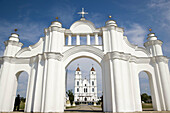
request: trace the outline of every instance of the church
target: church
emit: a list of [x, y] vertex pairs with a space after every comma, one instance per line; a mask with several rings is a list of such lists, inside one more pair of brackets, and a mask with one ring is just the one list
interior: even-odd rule
[[[170, 111], [170, 76], [168, 64], [168, 57], [164, 56], [162, 49], [162, 42], [151, 29], [144, 44], [144, 47], [140, 47], [129, 42], [127, 37], [124, 33], [124, 28], [120, 27], [112, 17], [110, 16], [103, 27], [97, 28], [95, 26], [91, 21], [87, 20], [83, 14], [87, 14], [82, 8], [82, 15], [81, 19], [76, 21], [68, 28], [64, 28], [58, 20], [52, 22], [50, 26], [44, 29], [44, 37], [41, 37], [37, 43], [28, 47], [22, 48], [23, 44], [20, 40], [19, 34], [13, 32], [5, 44], [4, 56], [0, 58], [0, 112], [11, 112], [13, 111], [18, 82], [18, 78], [22, 72], [27, 72], [29, 76], [28, 81], [27, 93], [26, 95], [25, 112], [64, 112], [64, 108], [66, 87], [66, 69], [69, 64], [75, 60], [83, 57], [92, 59], [98, 63], [101, 67], [102, 75], [103, 108], [103, 112], [131, 112], [142, 111], [141, 99], [139, 81], [139, 73], [143, 71], [148, 75], [150, 84], [153, 107], [153, 110], [158, 111]], [[79, 68], [76, 72], [76, 77], [81, 76]], [[102, 37], [102, 43], [99, 43], [99, 37]], [[86, 40], [86, 44], [82, 44], [83, 38]], [[95, 71], [92, 70], [90, 75], [93, 76]], [[84, 100], [88, 100], [89, 97], [84, 97]], [[91, 79], [91, 85], [93, 80], [96, 85], [94, 79]], [[76, 43], [72, 43], [74, 38]], [[92, 90], [87, 88], [87, 92]], [[94, 92], [98, 89], [94, 87]], [[85, 83], [83, 83], [84, 87]]]
[[93, 66], [92, 68], [91, 68], [89, 76], [89, 80], [85, 77], [86, 78], [82, 79], [82, 75], [81, 71], [79, 67], [77, 67], [75, 74], [75, 79], [74, 94], [74, 102], [77, 103], [94, 103], [92, 104], [96, 105], [97, 97], [97, 85], [96, 72]]

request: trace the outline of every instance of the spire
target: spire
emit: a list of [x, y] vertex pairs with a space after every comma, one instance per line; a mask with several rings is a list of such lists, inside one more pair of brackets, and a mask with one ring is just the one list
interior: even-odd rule
[[78, 66], [76, 70], [76, 71], [80, 71], [79, 64], [76, 66]]
[[80, 71], [80, 69], [81, 68], [77, 67], [76, 71]]
[[95, 71], [94, 67], [93, 69], [93, 63], [92, 66], [91, 71]]

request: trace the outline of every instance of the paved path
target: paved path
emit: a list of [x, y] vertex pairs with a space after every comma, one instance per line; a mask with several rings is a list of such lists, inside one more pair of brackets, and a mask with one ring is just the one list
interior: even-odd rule
[[91, 105], [78, 105], [78, 106], [71, 108], [66, 109], [65, 112], [73, 111], [82, 112], [103, 112], [100, 110], [103, 110], [99, 107], [101, 106], [95, 106], [95, 107]]

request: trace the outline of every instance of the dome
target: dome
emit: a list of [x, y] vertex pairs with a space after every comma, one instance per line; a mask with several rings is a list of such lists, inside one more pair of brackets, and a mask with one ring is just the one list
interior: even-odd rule
[[93, 33], [96, 28], [95, 27], [93, 23], [87, 20], [80, 20], [75, 22], [71, 25], [70, 29], [72, 32], [73, 33]]

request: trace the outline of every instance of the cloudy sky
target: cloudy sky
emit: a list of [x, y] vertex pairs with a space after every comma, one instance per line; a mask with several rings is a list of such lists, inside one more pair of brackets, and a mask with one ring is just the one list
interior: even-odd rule
[[[112, 14], [112, 17], [117, 23], [119, 27], [123, 27], [128, 38], [131, 43], [143, 46], [143, 44], [146, 40], [149, 28], [152, 28], [157, 37], [164, 42], [163, 47], [163, 51], [165, 56], [170, 56], [170, 48], [169, 50], [170, 42], [170, 0], [100, 0], [102, 1], [96, 0], [36, 0], [11, 0], [13, 1], [5, 0], [0, 0], [0, 53], [1, 57], [5, 48], [3, 42], [7, 40], [10, 35], [16, 27], [18, 29], [18, 33], [20, 36], [20, 41], [25, 45], [22, 47], [26, 47], [35, 43], [39, 40], [39, 38], [44, 36], [44, 28], [46, 28], [50, 25], [52, 21], [55, 21], [55, 17], [59, 17], [59, 20], [65, 28], [69, 28], [73, 22], [79, 20], [81, 16], [76, 13], [81, 11], [82, 6], [89, 14], [85, 16], [87, 20], [89, 20], [93, 22], [97, 28], [104, 26], [106, 21], [108, 20], [108, 16]], [[74, 74], [74, 70], [78, 62], [83, 72], [83, 76], [87, 76], [91, 67], [92, 63], [96, 69], [99, 77], [98, 84], [101, 83], [101, 77], [100, 66], [92, 60], [88, 59], [78, 59], [70, 64], [68, 67], [68, 78], [73, 79]], [[145, 92], [150, 94], [149, 89], [149, 85], [146, 81], [147, 77], [145, 74], [141, 74], [141, 81], [143, 81], [141, 84], [141, 92]], [[20, 77], [19, 86], [18, 92], [23, 96], [25, 95], [23, 89], [26, 89], [25, 82], [22, 81], [27, 81], [26, 77], [23, 76], [26, 74], [22, 73], [23, 77]], [[98, 91], [101, 95], [101, 86], [99, 85]], [[70, 84], [68, 89], [73, 87], [70, 82], [66, 84]], [[86, 60], [89, 62], [86, 65], [84, 62], [82, 62]]]

